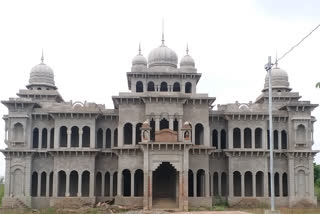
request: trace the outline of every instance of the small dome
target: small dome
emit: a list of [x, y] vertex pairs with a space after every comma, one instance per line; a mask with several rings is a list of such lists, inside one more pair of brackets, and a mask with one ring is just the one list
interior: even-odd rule
[[133, 58], [132, 63], [133, 67], [135, 65], [143, 65], [147, 66], [147, 60], [141, 53], [141, 45], [139, 44], [138, 54]]
[[48, 86], [56, 88], [55, 85], [54, 78], [54, 74], [52, 69], [47, 65], [42, 62], [41, 63], [35, 66], [31, 69], [29, 82], [29, 86], [34, 85], [41, 85]]
[[148, 58], [149, 67], [158, 66], [168, 66], [176, 68], [177, 67], [178, 59], [177, 54], [171, 49], [162, 44], [161, 46], [152, 50], [149, 55]]
[[189, 55], [188, 54], [186, 55], [181, 59], [180, 63], [180, 67], [195, 67], [195, 63], [193, 58]]
[[[288, 77], [288, 73], [284, 70], [280, 68], [276, 67], [277, 68], [273, 68], [271, 71], [272, 88], [275, 89], [285, 89], [290, 90], [289, 85]], [[268, 90], [269, 86], [269, 75], [267, 74], [265, 78], [264, 91]]]
[[134, 57], [132, 61], [132, 65], [143, 65], [147, 66], [147, 60], [143, 55], [139, 54], [138, 55]]

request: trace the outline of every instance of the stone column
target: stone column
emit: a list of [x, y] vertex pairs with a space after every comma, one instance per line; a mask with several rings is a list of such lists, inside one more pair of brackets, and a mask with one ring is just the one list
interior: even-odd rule
[[229, 182], [228, 181], [229, 187], [229, 197], [233, 197], [234, 196], [233, 181], [233, 167], [232, 163], [233, 165], [232, 161], [233, 162], [231, 158], [230, 157], [229, 155], [229, 162], [228, 160], [229, 164], [228, 162], [229, 174], [228, 176]]
[[253, 171], [252, 174], [252, 196], [255, 197], [256, 197], [256, 177]]
[[109, 191], [109, 196], [112, 197], [113, 195], [113, 175], [110, 171], [110, 175], [109, 186], [110, 187], [109, 189], [110, 193]]
[[68, 171], [66, 171], [66, 197], [69, 197], [70, 195], [70, 172]]
[[281, 130], [279, 130], [278, 133], [278, 149], [283, 149], [282, 146], [282, 137]]
[[209, 172], [205, 172], [205, 185], [204, 196], [206, 197], [210, 197], [209, 192]]
[[102, 144], [103, 142], [102, 148], [105, 149], [106, 149], [106, 130], [103, 130], [103, 140]]
[[82, 139], [83, 132], [82, 129], [79, 129], [79, 148], [82, 148], [83, 144]]
[[174, 129], [174, 123], [173, 125], [174, 121], [172, 116], [169, 116], [169, 129], [172, 130]]
[[5, 171], [5, 189], [4, 193], [5, 197], [9, 197], [10, 193], [10, 184], [12, 179], [11, 178], [10, 168], [11, 162], [11, 158], [7, 157], [5, 157], [5, 162], [6, 166]]
[[67, 148], [70, 148], [71, 146], [71, 129], [68, 128], [67, 133]]
[[51, 148], [50, 147], [50, 141], [51, 135], [51, 131], [50, 127], [47, 131], [47, 149]]
[[135, 146], [136, 144], [136, 124], [132, 124], [132, 145]]
[[192, 127], [192, 143], [195, 144], [195, 123]]
[[117, 196], [122, 196], [122, 170], [118, 170], [117, 183]]
[[58, 187], [59, 189], [58, 182], [58, 173], [59, 172], [55, 171], [53, 173], [53, 197], [57, 197], [58, 195]]
[[104, 197], [105, 195], [105, 173], [101, 173], [102, 177], [101, 175], [101, 181], [102, 179], [101, 184], [101, 196]]
[[213, 173], [211, 173], [210, 179], [211, 177], [210, 181], [210, 185], [211, 185], [210, 189], [211, 193], [211, 196], [214, 196], [214, 185], [213, 187], [214, 183], [214, 182], [213, 178], [214, 180]]
[[197, 174], [195, 170], [193, 178], [195, 179], [193, 179], [194, 185], [193, 184], [194, 191], [194, 197], [197, 197]]
[[89, 193], [89, 197], [94, 197], [95, 181], [95, 174], [94, 170], [91, 170], [90, 173], [90, 182], [89, 186], [90, 184]]
[[132, 171], [131, 174], [131, 197], [134, 197], [134, 171]]
[[90, 128], [90, 148], [96, 148], [96, 140], [95, 140], [96, 138], [95, 125], [91, 125]]
[[50, 188], [50, 172], [46, 174], [46, 197], [47, 197], [51, 196], [49, 194], [50, 190], [49, 192]]
[[241, 196], [244, 197], [245, 195], [245, 174], [243, 173], [241, 173]]
[[78, 194], [77, 192], [78, 197], [81, 197], [82, 195], [82, 173], [79, 173], [78, 176]]
[[38, 142], [39, 140], [38, 145], [39, 145], [38, 148], [41, 149], [42, 149], [42, 130], [39, 129], [39, 137]]
[[60, 148], [60, 129], [59, 127], [55, 127], [54, 132], [54, 147], [55, 149]]
[[226, 148], [233, 149], [233, 129], [229, 127], [228, 134], [228, 139], [227, 141], [228, 147]]
[[283, 174], [279, 173], [279, 196], [282, 197], [283, 195], [282, 179], [282, 175]]
[[255, 148], [255, 131], [253, 128], [251, 131], [251, 148]]
[[156, 116], [155, 123], [155, 131], [159, 131], [160, 129], [160, 120], [159, 116]]
[[[291, 156], [289, 156], [288, 159], [288, 180], [287, 178], [288, 184], [288, 194], [289, 198], [295, 196], [295, 181], [294, 164], [294, 158]], [[290, 202], [290, 199], [289, 200]]]
[[41, 174], [39, 171], [38, 175], [37, 190], [37, 197], [40, 197], [41, 195]]
[[218, 173], [218, 195], [221, 196], [221, 174], [223, 173]]
[[182, 123], [182, 118], [179, 118], [178, 127], [178, 140], [181, 141], [182, 141], [183, 137], [182, 139], [182, 134], [181, 129], [183, 124]]

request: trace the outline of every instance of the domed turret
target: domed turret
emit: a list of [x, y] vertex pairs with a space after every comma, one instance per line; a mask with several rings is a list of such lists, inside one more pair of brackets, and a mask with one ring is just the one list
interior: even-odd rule
[[[290, 91], [291, 89], [289, 86], [288, 75], [286, 71], [276, 66], [276, 67], [271, 70], [272, 89], [278, 91]], [[265, 82], [263, 91], [267, 91], [269, 87], [269, 77], [268, 72], [265, 78]]]
[[189, 55], [189, 53], [188, 44], [186, 50], [186, 55], [181, 59], [180, 63], [180, 67], [182, 68], [184, 67], [189, 68], [193, 68], [195, 67], [195, 63], [193, 58]]
[[141, 47], [139, 43], [139, 50], [138, 55], [137, 55], [133, 58], [132, 63], [133, 67], [135, 65], [143, 65], [147, 66], [147, 60], [141, 53]]
[[44, 64], [44, 58], [42, 53], [41, 62], [41, 63], [35, 66], [31, 69], [29, 81], [29, 85], [27, 85], [27, 88], [37, 87], [37, 88], [45, 86], [43, 87], [45, 87], [53, 89], [57, 89], [56, 88], [54, 80], [54, 74], [52, 69], [48, 65]]
[[153, 49], [150, 53], [148, 57], [148, 61], [149, 65], [150, 68], [156, 66], [167, 66], [175, 68], [177, 68], [178, 61], [178, 57], [176, 53], [171, 49], [164, 45], [164, 37], [162, 34], [162, 43], [160, 47]]

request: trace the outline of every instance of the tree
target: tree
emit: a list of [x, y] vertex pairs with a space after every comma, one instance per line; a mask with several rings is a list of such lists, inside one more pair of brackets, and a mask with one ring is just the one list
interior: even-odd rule
[[320, 165], [316, 165], [316, 163], [314, 163], [314, 181], [315, 185], [316, 185], [320, 187]]
[[0, 184], [4, 184], [4, 177], [2, 175], [0, 178]]
[[319, 81], [316, 85], [316, 88], [320, 88], [320, 83]]

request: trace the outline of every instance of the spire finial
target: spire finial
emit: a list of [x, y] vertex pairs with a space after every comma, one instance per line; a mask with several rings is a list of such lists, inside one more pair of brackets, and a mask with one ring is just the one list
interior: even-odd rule
[[162, 43], [163, 47], [164, 45], [164, 40], [165, 42], [164, 37], [164, 19], [162, 19], [162, 41], [161, 39]]
[[41, 63], [44, 63], [44, 59], [43, 48], [42, 50]]
[[275, 59], [276, 57], [275, 62], [275, 68], [278, 68], [278, 61], [277, 52], [276, 50], [276, 54]]
[[189, 52], [188, 43], [187, 42], [186, 51], [186, 55], [190, 55], [188, 54]]
[[137, 55], [141, 55], [141, 43], [139, 41], [139, 48], [138, 52], [139, 54]]

